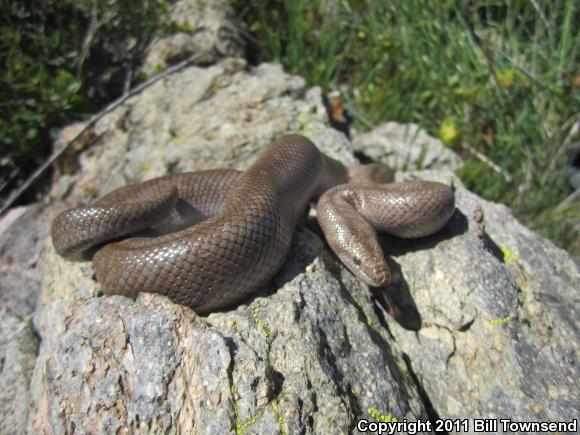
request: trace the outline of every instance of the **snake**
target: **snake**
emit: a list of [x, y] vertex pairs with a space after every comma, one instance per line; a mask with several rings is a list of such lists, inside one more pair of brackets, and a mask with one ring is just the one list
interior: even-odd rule
[[139, 292], [153, 292], [168, 296], [174, 302], [185, 305], [202, 314], [226, 308], [251, 296], [272, 279], [281, 268], [289, 252], [296, 227], [309, 210], [311, 202], [316, 201], [317, 220], [329, 246], [349, 269], [369, 286], [378, 287], [387, 285], [392, 279], [376, 232], [385, 232], [399, 237], [414, 238], [433, 234], [445, 226], [455, 209], [453, 189], [445, 184], [421, 180], [383, 183], [387, 177], [378, 165], [346, 167], [340, 162], [322, 153], [310, 139], [298, 134], [289, 134], [277, 139], [243, 172], [231, 169], [218, 169], [172, 174], [113, 190], [91, 205], [64, 210], [53, 221], [51, 231], [53, 246], [59, 255], [70, 260], [92, 260], [95, 275], [105, 294], [117, 294], [136, 298]]

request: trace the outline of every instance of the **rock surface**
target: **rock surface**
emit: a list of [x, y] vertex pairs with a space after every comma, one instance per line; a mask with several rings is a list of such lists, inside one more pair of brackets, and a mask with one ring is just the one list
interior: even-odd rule
[[32, 395], [30, 389], [30, 381], [35, 364], [38, 350], [38, 341], [34, 334], [30, 321], [21, 319], [4, 305], [0, 305], [0, 434], [23, 433], [32, 412]]
[[[373, 408], [412, 420], [428, 418], [411, 379], [403, 375], [399, 366], [400, 352], [390, 343], [387, 330], [381, 327], [367, 289], [343, 272], [325, 252], [322, 243], [307, 229], [298, 236], [289, 264], [276, 278], [276, 285], [237, 309], [200, 318], [191, 311], [157, 295], [143, 294], [135, 302], [123, 297], [97, 297], [98, 290], [89, 264], [72, 265], [52, 255], [45, 276], [44, 308], [38, 311], [35, 322], [43, 337], [33, 387], [39, 410], [30, 429], [34, 432], [53, 431], [60, 433], [72, 431], [110, 433], [125, 427], [131, 432], [229, 433], [242, 429], [247, 433], [346, 433], [352, 430], [357, 416], [365, 415]], [[77, 283], [73, 292], [61, 283], [70, 280]]]
[[[507, 207], [486, 201], [461, 188], [457, 192], [458, 212], [448, 228], [464, 226], [463, 220], [467, 218], [468, 231], [437, 245], [438, 258], [416, 249], [414, 242], [395, 249], [405, 288], [412, 289], [412, 303], [407, 313], [422, 326], [418, 332], [406, 329], [396, 322], [389, 322], [390, 331], [404, 353], [409, 368], [441, 418], [500, 418], [516, 421], [570, 421], [577, 418], [580, 401], [578, 354], [578, 289], [580, 285], [580, 274], [571, 256], [517, 222]], [[393, 298], [398, 304], [405, 304], [406, 291], [398, 291]], [[426, 276], [424, 267], [432, 267], [434, 271]]]
[[227, 0], [213, 0], [209, 1], [191, 0], [180, 0], [173, 3], [169, 8], [167, 19], [177, 30], [171, 34], [155, 38], [152, 42], [142, 67], [142, 71], [147, 75], [152, 75], [172, 64], [185, 58], [194, 53], [204, 52], [206, 62], [223, 57], [243, 57], [245, 52], [246, 44], [244, 37], [245, 31], [244, 23], [237, 17], [231, 2]]
[[[185, 432], [224, 433], [242, 429], [246, 432], [351, 432], [358, 416], [378, 411], [414, 420], [428, 417], [413, 382], [401, 374], [401, 354], [388, 343], [389, 337], [374, 311], [370, 292], [340, 268], [314, 233], [303, 228], [294, 247], [292, 257], [273, 285], [247, 305], [201, 319], [192, 312], [157, 295], [142, 295], [135, 303], [123, 297], [99, 297], [99, 285], [93, 281], [90, 263], [70, 264], [50, 252], [46, 257], [42, 301], [35, 315], [35, 325], [43, 338], [32, 385], [37, 410], [29, 430], [108, 432], [124, 427], [143, 432], [174, 429]], [[69, 200], [98, 196], [114, 187], [170, 171], [217, 167], [245, 168], [273, 138], [290, 131], [299, 131], [311, 137], [325, 152], [351, 165], [355, 161], [344, 136], [323, 125], [326, 118], [318, 89], [306, 90], [301, 79], [284, 74], [278, 66], [266, 64], [250, 69], [240, 60], [227, 60], [207, 68], [193, 67], [176, 74], [109, 115], [98, 124], [92, 137], [100, 138], [81, 158], [79, 175], [64, 177], [56, 183], [52, 193], [67, 192]]]
[[41, 274], [38, 266], [41, 259], [51, 221], [55, 211], [62, 207], [58, 205], [48, 206], [41, 204], [35, 204], [31, 206], [12, 208], [0, 222], [0, 306], [5, 306], [16, 315], [21, 318], [31, 317], [35, 309], [41, 283]]
[[5, 434], [22, 432], [26, 427], [32, 407], [32, 399], [30, 391], [30, 382], [38, 351], [38, 341], [31, 324], [31, 318], [35, 309], [41, 286], [41, 274], [39, 264], [45, 244], [50, 221], [45, 217], [52, 214], [49, 207], [41, 204], [12, 209], [0, 221], [0, 433]]
[[[48, 240], [48, 225], [63, 201], [71, 205], [89, 201], [117, 187], [172, 172], [221, 167], [246, 168], [273, 138], [292, 131], [308, 135], [322, 150], [349, 165], [356, 162], [347, 138], [328, 127], [319, 88], [306, 89], [303, 79], [285, 74], [278, 65], [264, 64], [250, 68], [243, 60], [228, 58], [206, 67], [189, 67], [158, 82], [104, 117], [90, 132], [75, 165], [78, 170], [55, 181], [51, 193], [53, 207], [39, 205], [13, 212], [0, 222], [0, 271], [0, 292], [0, 433], [355, 433], [357, 418], [386, 420], [456, 418], [500, 418], [565, 421], [578, 417], [578, 293], [580, 274], [569, 255], [519, 224], [505, 206], [489, 203], [467, 191], [451, 172], [461, 161], [448, 150], [434, 147], [434, 154], [389, 148], [393, 130], [384, 126], [353, 141], [366, 155], [393, 165], [439, 169], [396, 174], [399, 180], [417, 177], [451, 183], [456, 186], [457, 212], [444, 230], [435, 236], [410, 242], [385, 236], [381, 240], [396, 280], [386, 289], [370, 289], [355, 279], [326, 248], [313, 219], [298, 230], [288, 261], [273, 282], [239, 307], [201, 317], [159, 295], [141, 294], [136, 301], [121, 296], [103, 296], [89, 263], [69, 263], [56, 256]], [[415, 131], [419, 144], [437, 142]]]
[[371, 131], [357, 134], [353, 138], [352, 143], [353, 149], [374, 161], [383, 163], [397, 170], [444, 169], [456, 170], [461, 167], [463, 163], [462, 159], [439, 140], [429, 135], [416, 124], [402, 124], [394, 122], [388, 122], [378, 126]]
[[303, 79], [283, 73], [280, 65], [264, 64], [250, 69], [242, 59], [227, 59], [208, 67], [189, 67], [155, 84], [100, 120], [90, 135], [92, 147], [80, 155], [77, 174], [62, 177], [53, 185], [52, 196], [58, 198], [65, 196], [71, 202], [91, 200], [118, 187], [169, 173], [221, 167], [244, 169], [275, 138], [288, 132], [300, 132], [308, 136], [329, 154], [350, 164], [355, 162], [346, 138], [341, 134], [325, 126], [326, 113], [321, 102], [319, 87], [306, 91]]

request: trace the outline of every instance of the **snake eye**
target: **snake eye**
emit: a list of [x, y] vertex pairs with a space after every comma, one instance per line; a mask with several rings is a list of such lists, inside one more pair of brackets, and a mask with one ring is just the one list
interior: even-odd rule
[[360, 266], [361, 264], [361, 260], [359, 256], [354, 256], [352, 259], [355, 265]]

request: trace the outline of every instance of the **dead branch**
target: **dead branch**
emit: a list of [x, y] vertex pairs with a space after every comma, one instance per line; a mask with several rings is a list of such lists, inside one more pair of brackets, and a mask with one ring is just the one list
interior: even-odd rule
[[477, 150], [467, 143], [463, 143], [462, 146], [465, 149], [481, 161], [487, 165], [499, 174], [503, 176], [506, 182], [512, 182], [513, 179], [511, 175], [490, 159], [485, 155]]

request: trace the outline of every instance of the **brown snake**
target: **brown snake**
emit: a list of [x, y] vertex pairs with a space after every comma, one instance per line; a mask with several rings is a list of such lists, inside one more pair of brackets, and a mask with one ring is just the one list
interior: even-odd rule
[[233, 170], [216, 170], [170, 175], [113, 191], [91, 206], [70, 209], [57, 216], [52, 225], [52, 238], [55, 249], [61, 256], [73, 259], [82, 257], [103, 244], [129, 234], [148, 231], [148, 237], [135, 237], [103, 245], [93, 256], [94, 271], [105, 293], [136, 297], [138, 292], [158, 292], [201, 313], [219, 309], [244, 299], [272, 278], [281, 267], [288, 253], [297, 222], [303, 217], [311, 200], [318, 198], [317, 217], [329, 244], [346, 266], [370, 286], [381, 286], [390, 282], [390, 274], [377, 238], [376, 230], [403, 237], [420, 237], [434, 233], [444, 226], [454, 211], [454, 197], [452, 189], [441, 183], [422, 181], [381, 184], [356, 175], [350, 183], [347, 169], [341, 163], [322, 154], [309, 139], [298, 135], [287, 135], [277, 140], [243, 173]]

